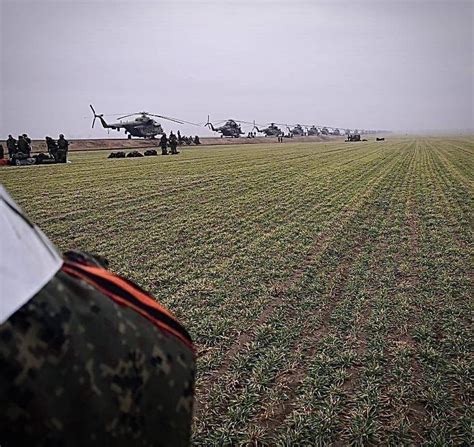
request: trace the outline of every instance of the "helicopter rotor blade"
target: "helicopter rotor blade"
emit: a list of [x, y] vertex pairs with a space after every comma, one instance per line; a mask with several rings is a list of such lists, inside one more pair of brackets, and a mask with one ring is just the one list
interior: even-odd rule
[[92, 130], [94, 127], [95, 123], [97, 116], [97, 115], [92, 105], [90, 103], [90, 107], [93, 113], [93, 117], [92, 126]]
[[[203, 123], [204, 127], [208, 127], [212, 129], [213, 125], [213, 124], [210, 120], [210, 115], [208, 114], [207, 118], [207, 122]], [[214, 122], [214, 124], [218, 125], [221, 122]]]
[[165, 116], [154, 114], [152, 114], [148, 113], [147, 115], [153, 116], [171, 121], [181, 124], [188, 124], [196, 126], [200, 126], [198, 124], [175, 118]]
[[136, 112], [138, 113], [127, 114], [129, 115], [122, 116], [116, 119], [120, 119], [118, 120], [122, 119], [132, 116], [140, 114], [140, 112]]

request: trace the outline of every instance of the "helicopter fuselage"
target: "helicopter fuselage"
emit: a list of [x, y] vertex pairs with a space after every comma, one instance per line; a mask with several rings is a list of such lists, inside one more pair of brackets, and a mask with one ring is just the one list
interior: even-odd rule
[[223, 126], [215, 128], [212, 124], [213, 123], [208, 123], [212, 131], [216, 132], [221, 133], [221, 137], [229, 137], [238, 138], [245, 132], [242, 132], [241, 127], [235, 124], [227, 124]]
[[268, 127], [260, 130], [257, 126], [254, 127], [258, 132], [266, 134], [264, 135], [266, 136], [277, 136], [281, 134], [283, 132], [276, 126], [272, 125]]
[[295, 136], [304, 136], [304, 132], [303, 128], [299, 125], [298, 125], [291, 129], [289, 129], [289, 131], [290, 133]]
[[316, 127], [313, 126], [307, 130], [307, 135], [310, 136], [315, 136], [319, 135], [320, 132], [319, 131]]
[[224, 127], [216, 128], [215, 131], [221, 133], [222, 135], [223, 136], [228, 137], [232, 137], [236, 138], [240, 137], [241, 134], [243, 134], [240, 127], [236, 128], [228, 127], [222, 126]]
[[156, 135], [163, 134], [163, 129], [161, 125], [155, 121], [151, 119], [147, 120], [142, 120], [140, 117], [135, 120], [126, 122], [106, 123], [104, 119], [99, 116], [101, 123], [104, 128], [113, 129], [119, 131], [120, 129], [124, 129], [126, 134], [137, 137], [146, 138], [155, 138]]
[[144, 124], [128, 123], [126, 124], [122, 124], [122, 126], [125, 130], [125, 132], [132, 136], [146, 138], [155, 138], [156, 135], [163, 134], [163, 130], [160, 124]]

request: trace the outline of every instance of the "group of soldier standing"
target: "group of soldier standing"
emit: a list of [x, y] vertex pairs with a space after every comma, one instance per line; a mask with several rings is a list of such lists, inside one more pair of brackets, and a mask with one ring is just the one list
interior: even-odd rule
[[45, 137], [48, 152], [50, 156], [54, 158], [57, 163], [67, 163], [67, 156], [69, 148], [69, 142], [65, 139], [63, 134], [60, 134], [58, 140], [56, 141], [49, 136]]
[[17, 160], [23, 160], [27, 159], [31, 157], [31, 140], [26, 133], [18, 136], [18, 140], [9, 135], [6, 142], [8, 153], [8, 159], [14, 162]]
[[159, 145], [162, 151], [162, 155], [168, 155], [168, 144], [169, 146], [171, 155], [178, 154], [177, 147], [185, 143], [189, 145], [193, 143], [197, 145], [201, 144], [198, 136], [196, 135], [194, 138], [190, 137], [185, 137], [181, 136], [179, 129], [177, 135], [176, 135], [171, 131], [168, 139], [166, 132], [161, 136]]
[[[9, 135], [6, 144], [8, 152], [9, 163], [18, 165], [35, 163], [38, 161], [31, 157], [32, 147], [32, 142], [26, 133], [16, 139], [11, 135]], [[47, 135], [46, 142], [49, 157], [43, 155], [42, 159], [50, 159], [57, 163], [66, 163], [69, 146], [69, 142], [65, 139], [63, 134], [60, 134], [57, 142]]]

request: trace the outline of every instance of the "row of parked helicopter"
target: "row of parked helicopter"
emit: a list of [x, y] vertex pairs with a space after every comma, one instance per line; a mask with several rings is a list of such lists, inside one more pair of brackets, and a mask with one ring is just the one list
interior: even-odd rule
[[[231, 119], [224, 120], [212, 123], [208, 115], [207, 122], [203, 125], [224, 137], [237, 138], [245, 134], [242, 130], [241, 125], [253, 125], [252, 132], [255, 130], [263, 134], [267, 137], [276, 136], [316, 136], [320, 135], [327, 136], [332, 135], [334, 136], [378, 133], [383, 131], [350, 129], [342, 129], [338, 127], [307, 125], [296, 124], [291, 126], [287, 124], [270, 123], [267, 127], [250, 122]], [[127, 115], [118, 118], [119, 121], [114, 123], [107, 123], [104, 118], [104, 114], [97, 114], [91, 104], [90, 107], [94, 116], [92, 124], [93, 129], [97, 118], [104, 128], [116, 130], [124, 129], [129, 138], [136, 137], [151, 139], [164, 133], [163, 126], [152, 117], [163, 119], [180, 124], [188, 124], [198, 126], [201, 125], [176, 118], [144, 112], [140, 112]], [[286, 134], [282, 128], [289, 130]], [[136, 117], [126, 121], [122, 121], [132, 117]]]

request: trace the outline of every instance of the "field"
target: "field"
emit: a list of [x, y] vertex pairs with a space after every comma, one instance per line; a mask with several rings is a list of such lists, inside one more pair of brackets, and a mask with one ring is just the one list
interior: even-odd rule
[[171, 309], [188, 328], [196, 344], [198, 353], [194, 445], [372, 445], [445, 445], [473, 444], [472, 269], [472, 229], [474, 138], [453, 138], [394, 138], [382, 143], [287, 143], [186, 149], [177, 157], [107, 160], [104, 152], [72, 153], [72, 164], [1, 169], [0, 179], [15, 199], [61, 250], [77, 248], [107, 256], [113, 270], [131, 277]]

